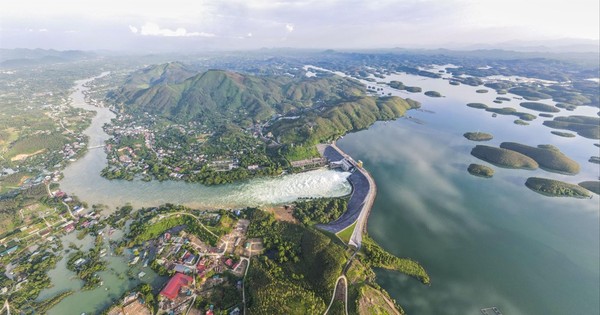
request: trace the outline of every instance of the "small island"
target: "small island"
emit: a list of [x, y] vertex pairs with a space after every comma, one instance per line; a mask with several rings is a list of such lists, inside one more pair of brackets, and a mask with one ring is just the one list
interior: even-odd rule
[[573, 131], [579, 135], [586, 138], [591, 139], [600, 139], [600, 118], [596, 117], [583, 116], [579, 116], [575, 116], [561, 117], [556, 117], [552, 120], [544, 121], [543, 124], [544, 125], [554, 129], [561, 129]]
[[494, 138], [493, 137], [491, 134], [490, 134], [482, 132], [468, 132], [462, 135], [469, 140], [474, 141], [488, 141]]
[[[467, 104], [467, 106], [475, 108], [486, 109], [484, 110], [495, 114], [506, 115], [511, 115], [516, 116], [520, 119], [524, 121], [531, 121], [537, 118], [537, 116], [532, 114], [523, 112], [519, 112], [515, 109], [511, 107], [496, 108], [492, 107], [487, 107], [486, 105], [478, 103], [471, 103]], [[486, 106], [482, 108], [480, 105]], [[495, 117], [497, 116], [492, 116]]]
[[591, 163], [600, 164], [600, 157], [598, 156], [591, 156], [588, 161]]
[[493, 177], [494, 171], [492, 168], [482, 165], [473, 163], [469, 165], [467, 169], [470, 174], [476, 176], [480, 177], [489, 178]]
[[460, 82], [451, 80], [450, 82], [449, 80], [449, 84], [452, 85], [456, 86], [460, 85]]
[[388, 83], [387, 84], [387, 85], [395, 89], [401, 90], [405, 90], [412, 93], [418, 93], [422, 91], [423, 90], [419, 87], [413, 86], [406, 86], [402, 83], [404, 82], [396, 81], [392, 81]]
[[439, 92], [435, 91], [427, 91], [424, 93], [426, 96], [433, 97], [442, 97], [442, 96]]
[[577, 106], [571, 104], [559, 103], [558, 103], [557, 102], [556, 107], [566, 109], [567, 111], [571, 111], [575, 110]]
[[600, 195], [600, 181], [585, 181], [578, 184], [578, 185], [598, 195]]
[[488, 90], [486, 89], [477, 89], [476, 92], [477, 93], [483, 94], [484, 93], [488, 93]]
[[559, 136], [568, 138], [572, 138], [575, 137], [575, 134], [567, 132], [555, 131], [551, 131], [552, 134]]
[[580, 186], [556, 180], [544, 178], [535, 177], [531, 177], [526, 180], [525, 185], [532, 190], [545, 196], [558, 197], [590, 198], [593, 197], [588, 190]]
[[496, 97], [496, 100], [503, 101], [511, 101], [511, 99], [507, 97]]
[[514, 121], [514, 124], [524, 126], [526, 126], [530, 124], [520, 119], [518, 119]]
[[480, 103], [468, 103], [467, 106], [472, 108], [483, 109], [487, 109], [488, 107], [487, 105]]
[[477, 145], [472, 149], [471, 154], [480, 159], [498, 166], [506, 168], [524, 169], [533, 170], [538, 168], [539, 164], [533, 159], [525, 155], [518, 152], [507, 149], [481, 145]]
[[541, 112], [551, 113], [555, 113], [560, 112], [560, 109], [559, 109], [554, 106], [549, 105], [537, 102], [524, 102], [520, 103], [521, 108], [522, 107], [533, 110]]
[[549, 118], [553, 118], [554, 116], [554, 115], [546, 113], [539, 113], [541, 114], [537, 114], [541, 117]]
[[580, 167], [578, 163], [565, 155], [556, 147], [549, 145], [539, 145], [538, 148], [512, 142], [504, 142], [500, 144], [500, 148], [511, 150], [525, 155], [533, 159], [538, 163], [540, 167], [546, 170], [563, 174], [574, 175], [580, 172]]

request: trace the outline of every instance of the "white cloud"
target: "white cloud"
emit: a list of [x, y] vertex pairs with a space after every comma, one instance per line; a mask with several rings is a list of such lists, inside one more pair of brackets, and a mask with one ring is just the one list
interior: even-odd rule
[[286, 30], [291, 33], [292, 32], [294, 31], [294, 25], [289, 23], [285, 25]]
[[246, 37], [251, 37], [254, 35], [250, 32], [249, 32]]
[[42, 28], [37, 31], [42, 32], [46, 32], [49, 30], [45, 28]]
[[[174, 30], [166, 28], [160, 28], [158, 24], [148, 22], [143, 25], [139, 31], [139, 34], [146, 36], [153, 36], [176, 37], [215, 37], [215, 34], [203, 32], [189, 32], [184, 28], [178, 28]], [[132, 26], [128, 26], [133, 33], [138, 33], [138, 29]]]

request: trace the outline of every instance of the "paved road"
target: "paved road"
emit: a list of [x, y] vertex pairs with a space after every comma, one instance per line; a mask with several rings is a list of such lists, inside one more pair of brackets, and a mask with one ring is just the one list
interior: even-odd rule
[[333, 291], [332, 297], [328, 306], [324, 314], [325, 315], [328, 313], [335, 299], [336, 293], [337, 288], [339, 281], [343, 280], [345, 285], [344, 286], [344, 298], [345, 314], [348, 315], [348, 287], [348, 283], [347, 278], [343, 275], [337, 278], [336, 284]]
[[334, 233], [338, 233], [356, 222], [356, 226], [350, 240], [349, 244], [354, 246], [360, 248], [362, 240], [362, 232], [364, 231], [369, 213], [376, 195], [376, 185], [369, 173], [365, 170], [357, 166], [353, 159], [338, 148], [333, 143], [324, 148], [323, 154], [329, 161], [338, 161], [345, 158], [353, 164], [356, 170], [347, 178], [352, 186], [352, 194], [348, 204], [347, 210], [336, 220], [327, 224], [321, 224], [316, 226], [322, 229]]

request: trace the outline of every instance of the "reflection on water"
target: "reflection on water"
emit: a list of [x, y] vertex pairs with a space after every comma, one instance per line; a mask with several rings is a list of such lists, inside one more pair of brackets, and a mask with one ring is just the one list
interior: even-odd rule
[[[514, 125], [512, 116], [491, 117], [491, 113], [466, 107], [467, 102], [481, 102], [489, 104], [497, 95], [492, 90], [487, 94], [478, 94], [475, 87], [449, 85], [447, 81], [427, 79], [408, 75], [398, 75], [393, 78], [409, 85], [423, 87], [423, 91], [436, 90], [447, 97], [435, 99], [418, 94], [407, 94], [423, 103], [424, 111], [409, 111], [410, 115], [424, 122], [420, 125], [404, 119], [388, 123], [378, 123], [368, 130], [348, 135], [337, 144], [354, 158], [363, 160], [377, 182], [378, 194], [368, 222], [369, 233], [388, 250], [400, 256], [413, 258], [421, 262], [431, 275], [431, 287], [422, 286], [415, 280], [396, 273], [378, 270], [378, 282], [411, 314], [479, 314], [482, 307], [498, 306], [504, 314], [599, 314], [600, 255], [599, 198], [595, 195], [593, 199], [549, 198], [536, 193], [523, 186], [527, 177], [538, 176], [553, 178], [573, 183], [598, 179], [599, 166], [586, 161], [589, 156], [598, 154], [593, 140], [578, 137], [567, 139], [552, 135], [540, 117], [525, 127]], [[495, 139], [487, 143], [496, 146], [505, 141], [514, 141], [530, 145], [553, 144], [581, 164], [581, 173], [575, 176], [562, 175], [539, 170], [531, 171], [494, 168], [497, 172], [491, 180], [471, 176], [466, 170], [469, 163], [488, 164], [471, 156], [470, 151], [475, 144], [461, 136], [466, 131], [482, 131], [492, 133]], [[574, 113], [562, 111], [559, 115], [587, 114], [596, 115], [597, 108], [580, 108]], [[518, 100], [495, 106], [512, 106], [522, 111], [536, 113], [518, 106]], [[390, 90], [394, 93], [406, 97], [406, 93]]]

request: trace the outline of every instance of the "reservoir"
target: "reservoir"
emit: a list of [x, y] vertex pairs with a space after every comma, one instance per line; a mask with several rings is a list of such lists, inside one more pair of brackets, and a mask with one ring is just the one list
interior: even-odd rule
[[[524, 112], [537, 113], [518, 106], [519, 99], [497, 104], [491, 102], [498, 96], [492, 89], [486, 95], [474, 92], [478, 87], [449, 85], [446, 80], [425, 78], [409, 75], [393, 75], [386, 80], [398, 80], [407, 85], [438, 91], [446, 97], [434, 98], [386, 88], [384, 92], [415, 99], [422, 103], [422, 110], [406, 112], [414, 119], [403, 119], [393, 122], [379, 122], [367, 130], [347, 135], [336, 144], [355, 159], [361, 159], [377, 183], [378, 193], [368, 223], [368, 233], [386, 249], [401, 257], [409, 257], [421, 262], [431, 277], [431, 286], [424, 286], [415, 280], [395, 272], [377, 270], [377, 280], [409, 314], [454, 314], [477, 315], [482, 308], [496, 306], [505, 314], [599, 314], [600, 255], [599, 215], [600, 203], [597, 195], [590, 199], [556, 198], [542, 196], [523, 186], [527, 177], [536, 176], [557, 179], [572, 183], [599, 179], [599, 165], [587, 162], [591, 155], [598, 155], [597, 141], [578, 137], [569, 139], [552, 135], [549, 128], [542, 125], [544, 118], [539, 117], [527, 126], [513, 125], [515, 117], [498, 115], [464, 106], [470, 102], [480, 102], [496, 107], [510, 106]], [[476, 143], [466, 139], [461, 135], [469, 130], [493, 133], [494, 139], [483, 144], [497, 146], [502, 142], [513, 141], [529, 145], [552, 144], [581, 165], [581, 172], [573, 177], [540, 170], [532, 171], [498, 168], [469, 155]], [[465, 170], [471, 162], [492, 166], [497, 171], [490, 180], [473, 176]], [[557, 116], [580, 115], [596, 116], [597, 108], [583, 107], [573, 112], [560, 111]]]
[[[600, 253], [599, 200], [597, 195], [590, 199], [552, 198], [540, 195], [524, 187], [525, 180], [534, 175], [573, 183], [598, 179], [600, 171], [597, 164], [588, 163], [589, 156], [598, 155], [597, 141], [580, 137], [564, 138], [550, 134], [551, 129], [542, 125], [544, 118], [539, 117], [527, 126], [514, 125], [515, 116], [503, 116], [467, 107], [466, 103], [479, 102], [498, 107], [510, 106], [524, 112], [537, 113], [521, 107], [516, 99], [499, 104], [491, 103], [498, 95], [492, 90], [484, 94], [474, 92], [478, 87], [449, 85], [447, 80], [395, 74], [387, 77], [384, 81], [397, 80], [407, 85], [440, 92], [445, 97], [431, 98], [421, 94], [394, 90], [380, 84], [384, 92], [421, 101], [422, 109], [406, 112], [411, 118], [388, 122], [378, 122], [369, 129], [350, 134], [337, 142], [338, 146], [356, 160], [362, 160], [377, 184], [378, 192], [368, 223], [369, 234], [386, 249], [401, 257], [410, 257], [422, 263], [431, 277], [432, 286], [423, 286], [416, 280], [394, 272], [378, 270], [377, 280], [409, 314], [481, 314], [479, 309], [496, 306], [505, 314], [599, 314]], [[74, 194], [91, 204], [102, 203], [114, 207], [130, 202], [135, 206], [153, 206], [168, 202], [211, 208], [269, 204], [293, 201], [299, 197], [344, 195], [350, 192], [346, 173], [322, 170], [273, 178], [260, 178], [236, 184], [209, 187], [181, 182], [108, 181], [98, 175], [107, 162], [103, 149], [91, 149], [86, 155], [66, 168], [60, 189]], [[461, 135], [469, 130], [493, 133], [494, 139], [485, 144], [496, 146], [505, 141], [519, 142], [527, 145], [552, 144], [581, 165], [581, 172], [573, 177], [540, 170], [531, 171], [506, 169], [492, 166], [496, 172], [492, 179], [473, 177], [466, 170], [470, 163], [488, 164], [469, 155], [475, 144]], [[72, 96], [74, 106], [98, 112], [87, 132], [90, 146], [102, 145], [107, 136], [101, 126], [115, 116], [111, 111], [84, 104], [81, 80]], [[597, 108], [583, 107], [571, 112], [562, 111], [555, 116], [580, 115], [596, 116]], [[77, 293], [55, 306], [54, 315], [76, 303]], [[127, 286], [123, 285], [110, 296], [125, 292]]]

